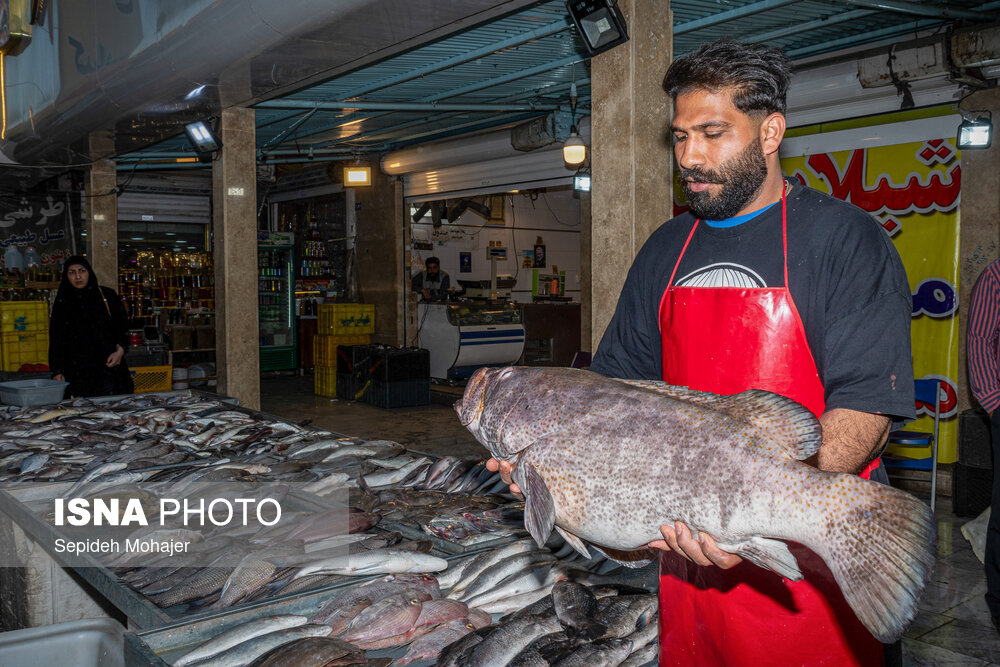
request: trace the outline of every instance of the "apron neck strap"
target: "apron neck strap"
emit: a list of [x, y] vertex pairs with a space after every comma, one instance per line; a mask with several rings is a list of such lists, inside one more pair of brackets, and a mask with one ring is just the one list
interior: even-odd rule
[[[781, 198], [782, 212], [782, 232], [783, 254], [783, 268], [784, 284], [787, 289], [788, 285], [787, 248], [786, 215], [786, 195], [788, 184], [783, 178], [783, 185]], [[682, 248], [674, 267], [667, 285], [668, 288], [674, 285], [674, 279], [682, 257], [683, 257], [696, 230], [702, 219], [698, 218], [693, 225]]]

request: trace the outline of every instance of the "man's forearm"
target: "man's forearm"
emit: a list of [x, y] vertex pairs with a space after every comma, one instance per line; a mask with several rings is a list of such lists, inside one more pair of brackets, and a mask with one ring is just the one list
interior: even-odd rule
[[868, 462], [872, 460], [886, 442], [890, 428], [891, 419], [887, 416], [845, 409], [833, 409], [823, 414], [820, 418], [823, 434], [823, 443], [818, 453], [806, 461], [824, 471], [855, 473], [860, 472]]

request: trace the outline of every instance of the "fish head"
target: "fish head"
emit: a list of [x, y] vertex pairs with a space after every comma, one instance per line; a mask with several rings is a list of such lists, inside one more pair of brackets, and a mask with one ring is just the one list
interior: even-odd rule
[[467, 383], [462, 399], [456, 402], [454, 407], [462, 425], [466, 427], [475, 434], [484, 408], [484, 396], [490, 377], [495, 374], [496, 368], [482, 367], [473, 373]]
[[537, 380], [523, 368], [519, 369], [514, 367], [496, 368], [483, 367], [476, 371], [468, 382], [463, 398], [455, 406], [461, 422], [481, 444], [488, 448], [494, 457], [505, 461], [531, 444], [532, 440], [518, 437], [524, 409], [530, 404], [529, 396], [533, 395]]

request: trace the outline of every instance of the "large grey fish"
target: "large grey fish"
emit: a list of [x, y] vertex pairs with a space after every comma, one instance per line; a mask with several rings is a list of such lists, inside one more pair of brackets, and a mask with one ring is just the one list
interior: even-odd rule
[[[803, 578], [796, 560], [783, 540], [799, 542], [817, 553], [829, 567], [852, 609], [876, 638], [887, 643], [897, 639], [914, 616], [934, 564], [935, 526], [928, 506], [908, 493], [852, 475], [823, 472], [801, 462], [817, 452], [823, 440], [819, 421], [800, 404], [778, 395], [756, 389], [727, 397], [651, 382], [615, 380], [577, 369], [521, 367], [477, 370], [456, 407], [462, 422], [496, 459], [514, 462], [513, 478], [526, 496], [525, 525], [540, 546], [554, 529], [585, 556], [588, 542], [606, 552], [639, 550], [660, 537], [659, 526], [681, 520], [693, 530], [711, 535], [722, 548], [794, 581]], [[611, 553], [611, 557], [628, 561], [629, 554]]]
[[304, 625], [307, 617], [296, 615], [276, 615], [259, 618], [233, 627], [215, 636], [179, 658], [173, 662], [174, 667], [182, 667], [215, 655], [260, 635], [266, 634], [279, 630]]

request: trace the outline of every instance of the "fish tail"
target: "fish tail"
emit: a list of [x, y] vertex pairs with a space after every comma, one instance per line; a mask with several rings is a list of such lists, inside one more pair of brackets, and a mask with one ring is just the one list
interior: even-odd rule
[[880, 642], [889, 643], [896, 641], [916, 615], [919, 601], [934, 568], [936, 548], [936, 525], [928, 505], [909, 493], [851, 475], [834, 475], [829, 480], [832, 503], [816, 527], [821, 532], [816, 543], [808, 545], [822, 557], [832, 572], [847, 601], [859, 619]]

